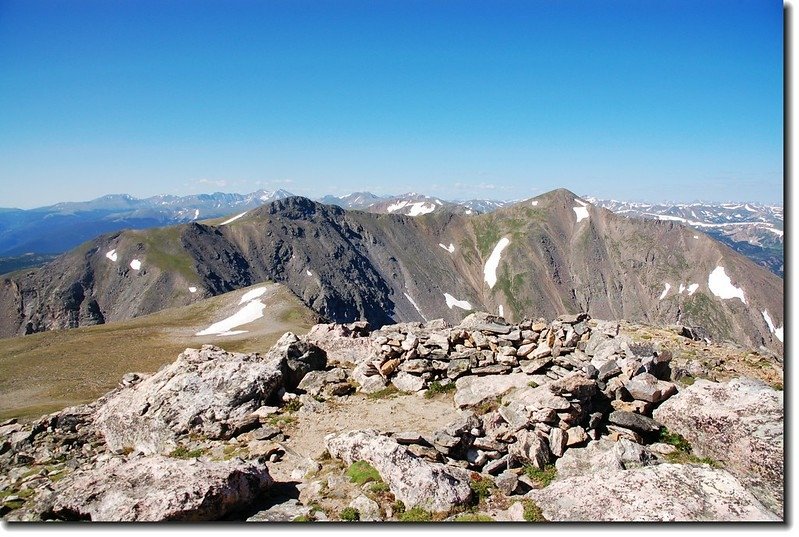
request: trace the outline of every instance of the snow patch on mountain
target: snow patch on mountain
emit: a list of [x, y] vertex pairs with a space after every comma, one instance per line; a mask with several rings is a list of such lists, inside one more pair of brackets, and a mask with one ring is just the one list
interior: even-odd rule
[[400, 201], [390, 205], [386, 208], [387, 212], [392, 213], [407, 206], [409, 202], [407, 200], [403, 200], [401, 201]]
[[192, 294], [197, 292], [197, 288], [193, 286], [191, 286], [188, 288], [190, 293], [192, 293]]
[[723, 266], [717, 266], [710, 274], [708, 280], [708, 286], [711, 292], [716, 296], [722, 299], [729, 299], [738, 298], [746, 305], [746, 300], [742, 289], [733, 285]]
[[498, 314], [500, 317], [504, 317], [504, 309], [502, 304], [501, 303], [498, 307]]
[[[246, 332], [241, 330], [235, 331], [233, 329], [254, 321], [264, 316], [264, 310], [266, 306], [256, 298], [262, 294], [260, 295], [253, 295], [256, 297], [250, 300], [247, 304], [234, 314], [229, 317], [211, 325], [206, 329], [196, 333], [195, 336], [202, 336], [211, 335], [224, 336], [233, 335]], [[244, 296], [261, 289], [265, 292], [267, 288], [259, 288], [248, 293]]]
[[659, 300], [661, 300], [666, 297], [667, 294], [671, 287], [672, 286], [668, 283], [665, 283], [664, 285], [665, 287], [659, 298]]
[[699, 284], [693, 283], [687, 287], [688, 295], [690, 296], [695, 293], [699, 286]]
[[243, 304], [250, 301], [254, 300], [262, 296], [266, 293], [267, 289], [266, 287], [260, 287], [255, 289], [254, 289], [247, 292], [242, 296], [239, 302], [239, 305]]
[[532, 200], [531, 202], [531, 206], [537, 206], [539, 202], [538, 200]]
[[502, 238], [494, 248], [485, 265], [484, 270], [484, 279], [491, 289], [493, 288], [497, 279], [496, 272], [501, 256], [503, 250], [507, 247], [510, 242], [508, 238]]
[[408, 213], [406, 214], [409, 216], [417, 216], [430, 213], [436, 209], [436, 205], [432, 203], [428, 204], [425, 202], [417, 202], [412, 204]]
[[247, 211], [244, 212], [239, 214], [219, 224], [221, 227], [221, 225], [225, 225], [230, 223], [243, 217], [246, 213], [247, 215]]
[[428, 322], [428, 320], [424, 315], [417, 304], [413, 299], [408, 293], [403, 293], [404, 295], [413, 306], [425, 322]]
[[589, 214], [587, 208], [588, 204], [580, 200], [575, 198], [574, 201], [580, 205], [576, 207], [572, 207], [576, 215], [577, 220], [575, 221], [578, 223], [583, 220], [589, 218]]
[[137, 259], [133, 259], [130, 263], [130, 267], [135, 270], [140, 270], [142, 265], [141, 261]]
[[453, 253], [455, 249], [454, 244], [450, 243], [449, 247], [441, 243], [439, 243], [439, 246], [444, 249], [451, 253]]
[[768, 310], [763, 310], [762, 313], [764, 319], [768, 326], [771, 333], [775, 335], [779, 341], [783, 342], [784, 332], [784, 326], [782, 327], [776, 328], [774, 323], [767, 311]]
[[116, 253], [116, 249], [113, 249], [109, 251], [104, 255], [113, 262], [116, 262], [118, 258], [118, 254]]
[[455, 306], [468, 311], [473, 309], [471, 304], [465, 300], [458, 300], [448, 293], [443, 293], [448, 307], [451, 309]]

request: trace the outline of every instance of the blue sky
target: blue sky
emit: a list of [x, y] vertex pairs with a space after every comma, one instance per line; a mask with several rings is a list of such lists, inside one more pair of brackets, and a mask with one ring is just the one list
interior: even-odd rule
[[743, 200], [782, 203], [782, 2], [763, 0], [446, 1], [81, 1], [0, 0], [0, 207], [31, 207], [122, 192], [141, 197], [162, 193], [247, 192], [260, 188], [281, 188], [312, 197], [367, 189], [380, 194], [417, 191], [455, 199], [481, 198], [516, 199], [564, 186], [580, 194], [628, 200]]

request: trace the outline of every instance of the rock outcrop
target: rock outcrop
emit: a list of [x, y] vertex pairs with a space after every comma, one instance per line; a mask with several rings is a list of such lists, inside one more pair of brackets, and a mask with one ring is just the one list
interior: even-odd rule
[[433, 511], [447, 511], [456, 506], [465, 504], [471, 499], [472, 491], [469, 485], [468, 472], [441, 464], [428, 462], [415, 456], [395, 441], [372, 430], [365, 431], [352, 431], [339, 435], [333, 435], [325, 439], [325, 444], [330, 454], [350, 464], [356, 461], [366, 461], [376, 468], [382, 478], [386, 482], [397, 499], [401, 500], [408, 508], [419, 507]]
[[58, 482], [53, 492], [41, 501], [42, 519], [135, 522], [183, 521], [190, 522], [218, 520], [250, 505], [273, 482], [265, 465], [235, 460], [224, 462], [212, 462], [200, 459], [182, 460], [155, 455], [127, 459], [113, 458], [87, 471], [79, 471]]
[[761, 382], [750, 379], [735, 379], [726, 383], [716, 383], [700, 379], [660, 406], [654, 413], [654, 417], [671, 431], [679, 433], [688, 440], [696, 454], [722, 462], [726, 468], [740, 479], [767, 506], [779, 514], [783, 513], [784, 453], [784, 426], [783, 393], [775, 390]]
[[663, 522], [710, 521], [775, 521], [779, 519], [767, 509], [728, 472], [707, 467], [673, 464], [663, 464], [655, 466], [631, 470], [596, 472], [555, 481], [546, 488], [529, 492], [527, 496], [541, 508], [546, 519], [553, 521], [586, 522], [609, 521]]
[[173, 364], [129, 387], [114, 394], [96, 412], [96, 426], [112, 450], [134, 449], [148, 454], [166, 452], [174, 449], [176, 437], [193, 431], [210, 438], [224, 438], [258, 423], [249, 416], [259, 408], [275, 400], [279, 389], [297, 385], [306, 372], [324, 365], [324, 352], [314, 346], [299, 340], [291, 333], [285, 335], [266, 355], [229, 353], [213, 346], [205, 346], [201, 349], [187, 349]]

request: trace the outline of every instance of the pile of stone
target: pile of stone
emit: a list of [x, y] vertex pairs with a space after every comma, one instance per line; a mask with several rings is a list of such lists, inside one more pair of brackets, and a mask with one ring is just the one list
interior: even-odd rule
[[[464, 410], [460, 418], [432, 436], [424, 437], [411, 432], [395, 434], [394, 439], [419, 457], [494, 475], [508, 492], [524, 492], [534, 485], [517, 470], [529, 464], [541, 469], [563, 457], [567, 450], [607, 436], [614, 440], [624, 439], [640, 444], [655, 444], [661, 425], [652, 419], [652, 411], [678, 390], [671, 381], [670, 354], [651, 345], [636, 343], [620, 335], [618, 323], [591, 320], [586, 314], [564, 315], [552, 322], [526, 320], [514, 325], [489, 314], [475, 312], [454, 328], [440, 321], [394, 325], [361, 337], [370, 339], [369, 352], [354, 369], [353, 378], [360, 383], [360, 391], [375, 392], [391, 384], [400, 391], [423, 393], [437, 382], [440, 386], [455, 383], [455, 404]], [[654, 449], [669, 450], [669, 446], [660, 445]]]
[[411, 392], [426, 389], [434, 382], [444, 385], [466, 375], [493, 375], [520, 372], [535, 374], [548, 367], [542, 374], [552, 381], [572, 371], [576, 362], [571, 355], [577, 351], [580, 344], [586, 345], [591, 334], [587, 314], [565, 315], [548, 325], [544, 320], [526, 320], [516, 325], [509, 324], [501, 318], [483, 313], [474, 313], [452, 329], [442, 320], [420, 323], [403, 323], [386, 327], [370, 334], [371, 348], [376, 355], [360, 363], [353, 374], [364, 392], [373, 392], [384, 388], [389, 382], [401, 391]]

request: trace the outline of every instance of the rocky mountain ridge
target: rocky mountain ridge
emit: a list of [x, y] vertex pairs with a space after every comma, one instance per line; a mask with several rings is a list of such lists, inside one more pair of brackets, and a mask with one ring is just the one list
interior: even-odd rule
[[[671, 355], [666, 341], [632, 339], [617, 322], [595, 321], [582, 314], [510, 324], [495, 316], [476, 312], [454, 327], [442, 320], [387, 326], [375, 332], [364, 322], [347, 325], [318, 325], [302, 338], [289, 333], [265, 354], [231, 354], [213, 346], [186, 350], [175, 363], [154, 374], [126, 374], [119, 387], [94, 403], [66, 409], [26, 425], [12, 420], [0, 425], [2, 515], [9, 520], [199, 521], [204, 520], [526, 520], [777, 521], [783, 517], [783, 405], [781, 393], [754, 379], [686, 382], [685, 363]], [[381, 417], [379, 427], [357, 427], [347, 408], [365, 396], [371, 407], [388, 406], [406, 397], [417, 401], [405, 410], [418, 415], [419, 430], [397, 429], [391, 418]], [[324, 442], [302, 440], [316, 416], [325, 414]], [[433, 416], [447, 400], [456, 406], [446, 426], [435, 426]]]
[[549, 317], [582, 311], [604, 318], [621, 318], [663, 324], [680, 323], [703, 328], [709, 337], [782, 351], [782, 280], [710, 238], [674, 222], [629, 220], [590, 204], [561, 189], [486, 215], [472, 216], [443, 211], [417, 217], [349, 211], [297, 197], [277, 201], [217, 224], [194, 223], [156, 230], [124, 232], [101, 237], [43, 267], [5, 277], [0, 288], [0, 335], [8, 336], [126, 319], [269, 280], [284, 284], [309, 307], [330, 321], [347, 322], [364, 319], [376, 326], [402, 321], [443, 318], [455, 324], [472, 310], [489, 310], [515, 321], [531, 311]]

